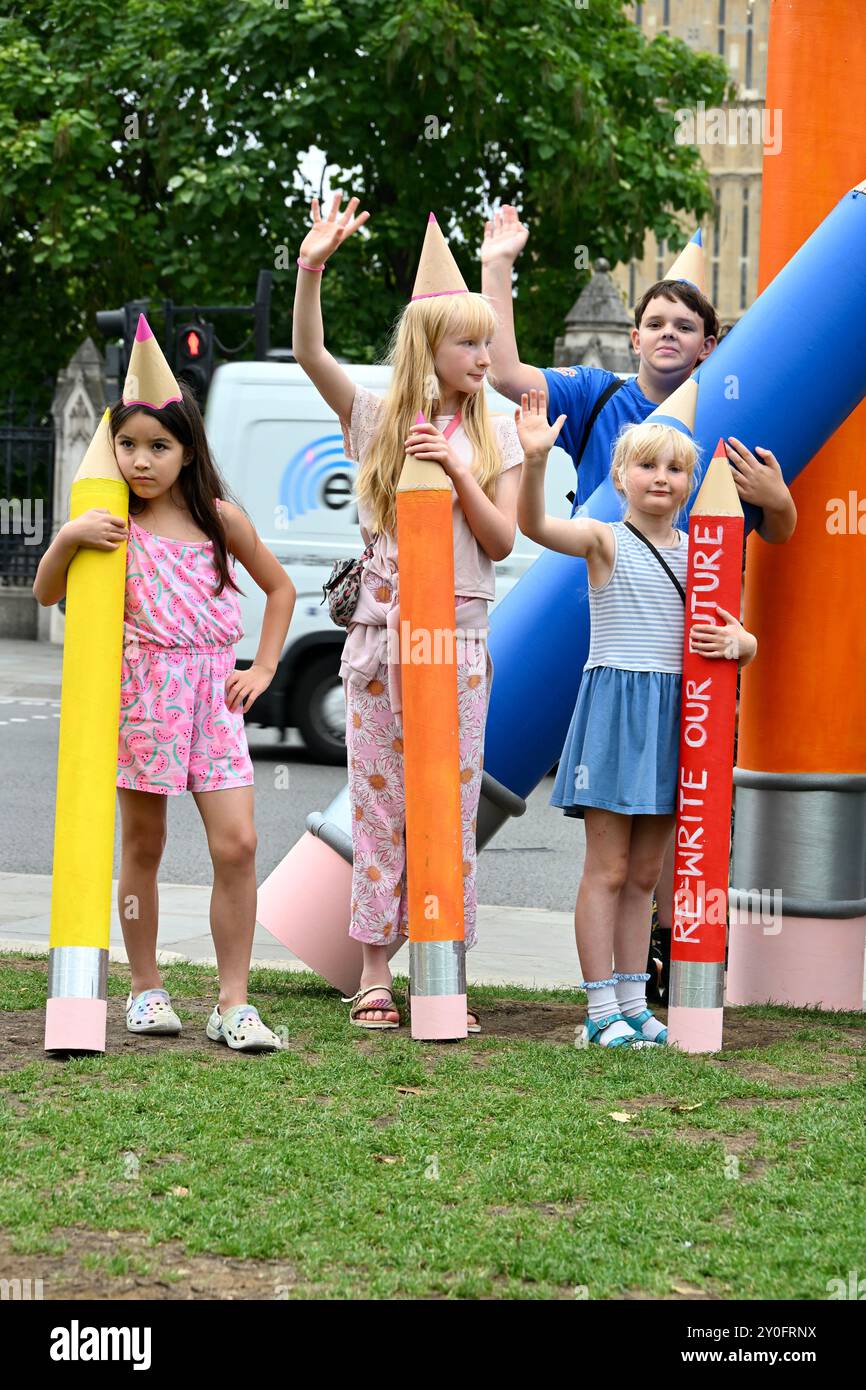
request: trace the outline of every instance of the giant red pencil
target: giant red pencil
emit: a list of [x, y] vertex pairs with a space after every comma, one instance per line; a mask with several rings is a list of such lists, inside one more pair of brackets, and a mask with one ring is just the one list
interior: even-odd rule
[[720, 622], [715, 605], [739, 614], [744, 524], [742, 507], [721, 439], [691, 511], [681, 708], [668, 1025], [668, 1042], [691, 1052], [717, 1052], [722, 1045], [726, 930], [736, 699], [737, 653], [723, 658], [708, 658], [689, 650], [689, 630], [694, 623]]

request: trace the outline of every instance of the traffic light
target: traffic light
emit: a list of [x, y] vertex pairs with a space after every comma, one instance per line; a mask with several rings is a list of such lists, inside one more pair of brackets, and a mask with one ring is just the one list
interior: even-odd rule
[[200, 405], [204, 406], [214, 369], [214, 325], [206, 322], [193, 322], [180, 325], [176, 330], [175, 353], [175, 375], [190, 385]]
[[140, 315], [149, 311], [149, 299], [127, 302], [121, 309], [97, 311], [95, 316], [98, 329], [111, 340], [106, 347], [105, 376], [110, 402], [119, 399], [127, 373], [129, 361]]

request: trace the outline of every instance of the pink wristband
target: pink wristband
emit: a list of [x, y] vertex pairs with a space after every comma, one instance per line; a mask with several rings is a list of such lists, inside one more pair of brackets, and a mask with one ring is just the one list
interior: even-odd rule
[[316, 273], [323, 273], [325, 266], [312, 266], [302, 261], [299, 256], [297, 259], [297, 265], [301, 268]]

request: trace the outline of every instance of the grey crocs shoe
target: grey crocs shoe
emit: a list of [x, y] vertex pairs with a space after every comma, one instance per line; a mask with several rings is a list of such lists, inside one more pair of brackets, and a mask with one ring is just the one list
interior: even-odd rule
[[179, 1035], [182, 1031], [182, 1023], [172, 1006], [169, 994], [165, 989], [160, 988], [143, 991], [134, 998], [129, 994], [126, 1006], [126, 1029], [133, 1033], [142, 1033], [158, 1035]]
[[246, 1003], [230, 1007], [223, 1016], [216, 1005], [205, 1027], [209, 1040], [225, 1042], [232, 1050], [255, 1052], [281, 1050], [282, 1045], [278, 1036], [263, 1023], [256, 1007]]

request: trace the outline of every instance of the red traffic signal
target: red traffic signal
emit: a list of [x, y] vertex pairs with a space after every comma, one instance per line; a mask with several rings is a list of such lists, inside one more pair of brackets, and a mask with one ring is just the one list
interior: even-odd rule
[[178, 378], [186, 380], [192, 388], [200, 403], [204, 404], [215, 366], [214, 357], [215, 341], [213, 324], [205, 322], [187, 323], [177, 326], [175, 341], [175, 372]]

